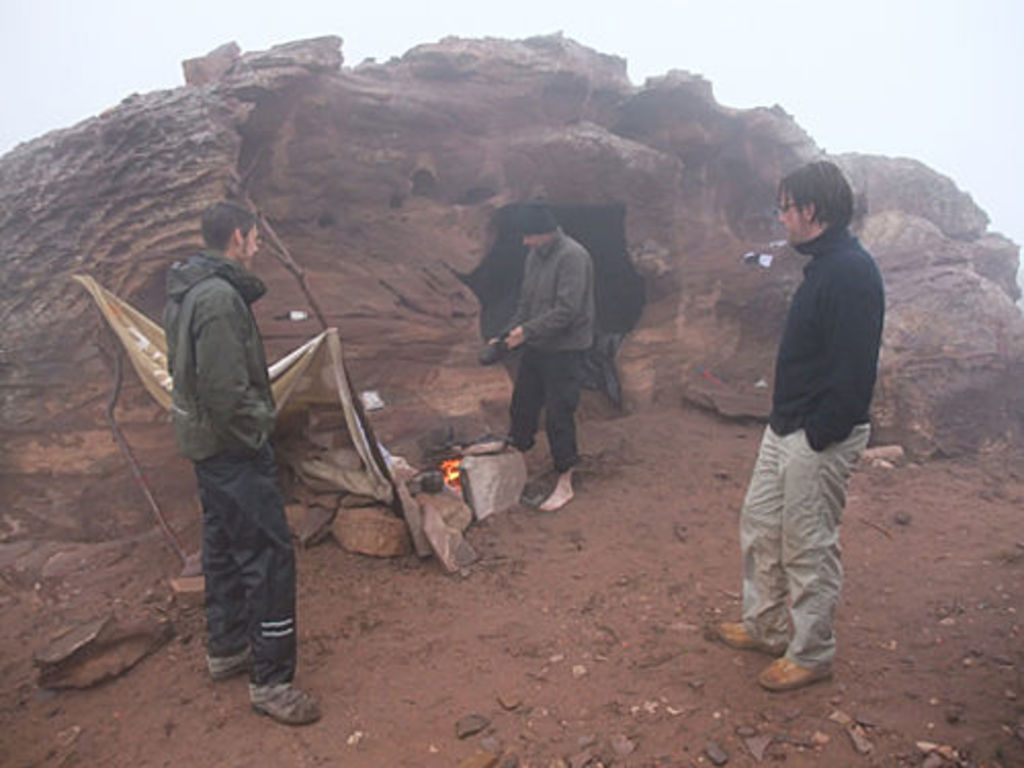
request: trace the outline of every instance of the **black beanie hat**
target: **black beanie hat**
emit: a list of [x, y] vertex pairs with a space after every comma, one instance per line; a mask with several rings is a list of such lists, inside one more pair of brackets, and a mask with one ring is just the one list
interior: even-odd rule
[[519, 221], [521, 233], [525, 235], [544, 234], [552, 232], [558, 228], [558, 224], [548, 206], [543, 203], [534, 202], [522, 205], [519, 212]]

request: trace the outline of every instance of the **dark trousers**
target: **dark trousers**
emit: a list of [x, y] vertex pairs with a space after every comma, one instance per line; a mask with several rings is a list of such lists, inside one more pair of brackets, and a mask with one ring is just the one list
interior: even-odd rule
[[583, 352], [578, 350], [548, 351], [527, 347], [523, 353], [516, 379], [510, 409], [510, 438], [513, 445], [524, 452], [533, 446], [541, 409], [545, 411], [545, 427], [555, 468], [561, 474], [577, 463], [578, 457], [574, 414], [579, 401], [581, 383]]
[[295, 556], [277, 482], [274, 454], [268, 443], [253, 456], [224, 452], [194, 464], [203, 511], [202, 561], [205, 580], [209, 655], [215, 657], [233, 655], [251, 646], [253, 659], [250, 682], [261, 685], [291, 682], [296, 665], [295, 586]]

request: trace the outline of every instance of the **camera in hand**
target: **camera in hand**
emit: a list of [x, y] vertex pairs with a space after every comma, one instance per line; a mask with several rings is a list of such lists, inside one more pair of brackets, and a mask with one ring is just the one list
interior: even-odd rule
[[481, 351], [477, 359], [481, 365], [491, 365], [500, 361], [508, 354], [509, 350], [506, 340], [506, 336], [504, 335], [497, 340], [486, 345]]

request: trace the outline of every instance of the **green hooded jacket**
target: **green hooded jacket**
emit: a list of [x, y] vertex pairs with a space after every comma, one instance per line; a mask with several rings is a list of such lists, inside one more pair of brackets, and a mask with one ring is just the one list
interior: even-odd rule
[[179, 454], [197, 462], [224, 451], [255, 453], [268, 439], [274, 424], [276, 410], [270, 385], [262, 339], [249, 306], [267, 292], [264, 283], [235, 262], [212, 250], [171, 265], [167, 277], [168, 301], [163, 320], [168, 346], [168, 368], [174, 382], [172, 416]]

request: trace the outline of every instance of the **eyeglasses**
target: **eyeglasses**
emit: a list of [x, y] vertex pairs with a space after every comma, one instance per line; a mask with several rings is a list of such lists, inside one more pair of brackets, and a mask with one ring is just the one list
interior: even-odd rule
[[785, 213], [789, 211], [790, 209], [798, 207], [795, 202], [791, 201], [787, 201], [775, 207], [775, 214], [780, 215]]

